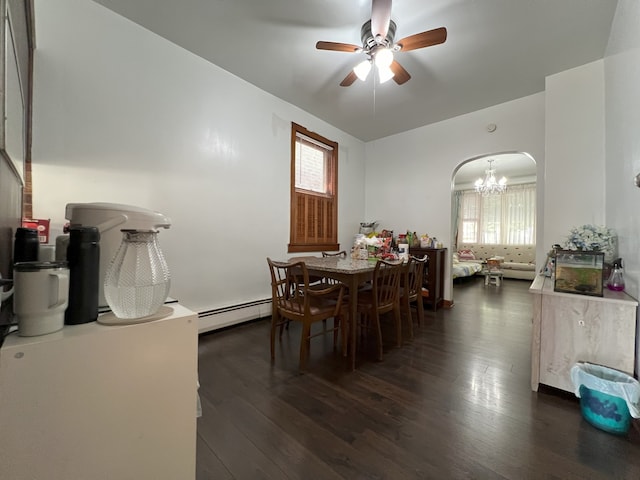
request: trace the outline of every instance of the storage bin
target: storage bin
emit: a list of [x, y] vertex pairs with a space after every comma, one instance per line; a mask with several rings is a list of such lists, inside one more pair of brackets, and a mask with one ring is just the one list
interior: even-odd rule
[[571, 376], [575, 389], [575, 393], [580, 399], [581, 412], [586, 421], [598, 428], [613, 434], [622, 435], [627, 433], [631, 424], [631, 419], [640, 417], [639, 403], [640, 399], [640, 383], [631, 376], [623, 372], [603, 366], [581, 362], [574, 365], [571, 370]]
[[596, 390], [592, 390], [582, 384], [580, 387], [580, 405], [582, 414], [585, 420], [594, 426], [610, 433], [619, 435], [623, 435], [628, 432], [631, 422], [631, 416], [625, 400], [619, 397], [610, 395]]

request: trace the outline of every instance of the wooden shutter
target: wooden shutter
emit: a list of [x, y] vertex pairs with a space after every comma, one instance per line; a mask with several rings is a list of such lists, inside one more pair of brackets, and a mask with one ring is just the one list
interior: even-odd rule
[[[303, 252], [340, 250], [337, 241], [337, 160], [338, 144], [326, 139], [295, 124], [292, 124], [291, 161], [291, 216], [289, 252]], [[296, 189], [295, 184], [295, 152], [298, 132], [313, 139], [318, 143], [326, 145], [331, 153], [328, 168], [328, 177], [331, 184], [328, 189], [329, 194], [322, 194]]]

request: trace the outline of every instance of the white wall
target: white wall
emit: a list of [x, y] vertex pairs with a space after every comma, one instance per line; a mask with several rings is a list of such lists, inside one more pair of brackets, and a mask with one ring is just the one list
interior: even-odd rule
[[[482, 155], [504, 152], [524, 152], [532, 156], [537, 163], [538, 177], [541, 178], [545, 161], [544, 132], [544, 92], [382, 139], [367, 143], [366, 207], [365, 216], [367, 220], [378, 220], [381, 226], [399, 232], [410, 230], [435, 236], [450, 249], [452, 244], [451, 231], [452, 182], [456, 170], [465, 161]], [[445, 299], [452, 300], [450, 272], [448, 268], [445, 281]], [[541, 219], [544, 214], [541, 201], [545, 186], [541, 184], [538, 188], [538, 214]], [[492, 123], [497, 125], [496, 131], [490, 134], [485, 127]]]
[[348, 249], [364, 213], [364, 144], [305, 112], [266, 93], [93, 2], [85, 0], [35, 0], [37, 50], [35, 56], [33, 147], [34, 217], [51, 219], [57, 231], [62, 227], [66, 203], [99, 201], [130, 204], [157, 210], [171, 217], [174, 226], [158, 235], [172, 274], [172, 295], [194, 311], [203, 311], [271, 297], [266, 256], [284, 259], [289, 238], [290, 121], [294, 121], [339, 143], [339, 242]]
[[[413, 230], [435, 236], [451, 248], [451, 178], [457, 167], [466, 160], [487, 154], [516, 151], [528, 153], [536, 160], [538, 177], [537, 263], [540, 268], [550, 245], [563, 242], [572, 226], [588, 223], [605, 224], [604, 62], [600, 60], [547, 78], [545, 92], [369, 143], [367, 151], [366, 218], [379, 221], [382, 225], [395, 231]], [[451, 279], [446, 278], [445, 299], [452, 299]], [[498, 127], [494, 133], [487, 132], [485, 126], [494, 122]]]
[[626, 292], [640, 300], [640, 217], [638, 210], [640, 203], [640, 190], [634, 185], [634, 178], [640, 171], [640, 28], [640, 3], [635, 0], [619, 0], [613, 24], [605, 61], [606, 135], [606, 212], [607, 224], [617, 230], [619, 237], [619, 254], [624, 259]]
[[[620, 1], [607, 66], [607, 168], [604, 164], [604, 60], [549, 77], [544, 92], [365, 144], [314, 117], [266, 93], [94, 3], [84, 0], [35, 0], [37, 47], [35, 58], [33, 168], [34, 216], [52, 219], [58, 230], [64, 221], [64, 207], [67, 202], [104, 201], [133, 204], [158, 210], [172, 217], [174, 226], [159, 237], [173, 274], [173, 295], [197, 312], [265, 298], [269, 295], [265, 256], [285, 258], [289, 224], [289, 126], [293, 120], [340, 143], [340, 243], [348, 248], [361, 220], [378, 220], [383, 227], [429, 234], [451, 246], [451, 182], [458, 166], [471, 158], [499, 152], [526, 152], [536, 160], [538, 172], [538, 258], [576, 223], [607, 223], [620, 231], [621, 254], [634, 252], [640, 226], [637, 220], [621, 220], [628, 211], [616, 205], [633, 205], [637, 191], [623, 183], [640, 169], [634, 133], [638, 131], [637, 84], [637, 7], [632, 0]], [[627, 258], [627, 268], [638, 273], [638, 260]], [[451, 299], [451, 284], [447, 274], [445, 297]], [[493, 134], [485, 129], [490, 122], [499, 126]]]
[[[604, 62], [605, 66], [606, 144], [606, 215], [608, 225], [616, 229], [618, 233], [619, 253], [624, 260], [625, 274], [625, 291], [636, 299], [640, 299], [640, 218], [637, 207], [640, 203], [640, 190], [635, 186], [634, 178], [640, 171], [640, 31], [637, 27], [640, 23], [640, 4], [635, 0], [619, 0], [614, 19]], [[636, 377], [640, 372], [640, 341], [636, 338]]]
[[604, 62], [599, 60], [546, 78], [546, 129], [545, 198], [544, 244], [548, 251], [554, 243], [563, 243], [572, 227], [587, 224], [605, 225], [604, 96]]

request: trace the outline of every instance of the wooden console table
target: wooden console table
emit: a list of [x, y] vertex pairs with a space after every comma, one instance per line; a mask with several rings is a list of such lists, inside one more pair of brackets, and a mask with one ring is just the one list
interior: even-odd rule
[[570, 371], [575, 362], [582, 361], [602, 365], [633, 375], [635, 359], [636, 313], [638, 301], [623, 292], [614, 292], [605, 288], [603, 297], [598, 297], [567, 293], [555, 292], [553, 286], [553, 279], [539, 275], [534, 280], [529, 290], [533, 295], [533, 323], [531, 357], [531, 389], [536, 392], [540, 383], [573, 393], [575, 389], [570, 377]]
[[445, 270], [447, 249], [443, 248], [438, 249], [428, 248], [411, 247], [409, 254], [418, 257], [428, 256], [428, 268], [425, 275], [424, 287], [429, 290], [429, 297], [425, 299], [434, 311], [441, 307], [444, 301], [444, 274]]

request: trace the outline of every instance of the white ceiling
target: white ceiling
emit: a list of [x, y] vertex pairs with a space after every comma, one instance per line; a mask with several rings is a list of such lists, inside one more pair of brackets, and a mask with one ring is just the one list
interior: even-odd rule
[[413, 77], [401, 87], [392, 81], [375, 86], [371, 74], [366, 82], [357, 81], [350, 87], [338, 86], [351, 68], [364, 58], [364, 54], [315, 50], [315, 44], [318, 40], [360, 44], [360, 28], [372, 13], [369, 0], [93, 0], [266, 91], [297, 106], [364, 141], [372, 140], [543, 91], [546, 76], [602, 58], [604, 54], [617, 0], [415, 0], [395, 0], [391, 16], [397, 25], [396, 39], [442, 26], [448, 29], [448, 38], [444, 44], [396, 54], [396, 58]]

